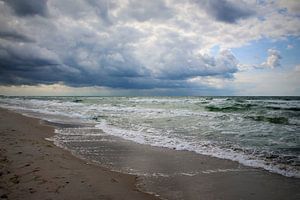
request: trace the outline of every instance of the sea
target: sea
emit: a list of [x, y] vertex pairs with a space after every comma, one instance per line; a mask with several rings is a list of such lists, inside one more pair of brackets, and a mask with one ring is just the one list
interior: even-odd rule
[[[67, 149], [71, 149], [73, 153], [105, 165], [114, 164], [110, 161], [104, 160], [97, 149], [97, 141], [103, 141], [108, 135], [110, 139], [116, 138], [148, 146], [168, 148], [173, 151], [185, 151], [235, 161], [245, 166], [256, 168], [261, 168], [270, 172], [289, 177], [300, 178], [300, 97], [234, 97], [230, 96], [212, 97], [208, 96], [194, 97], [81, 97], [77, 96], [59, 97], [14, 97], [0, 96], [0, 107], [16, 111], [29, 116], [37, 117], [54, 124], [62, 124], [56, 128], [56, 135], [49, 139], [59, 146]], [[134, 172], [134, 168], [129, 170]]]

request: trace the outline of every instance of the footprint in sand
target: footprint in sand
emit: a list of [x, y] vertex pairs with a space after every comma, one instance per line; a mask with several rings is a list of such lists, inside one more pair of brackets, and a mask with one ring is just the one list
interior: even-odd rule
[[37, 191], [32, 188], [29, 188], [29, 191], [31, 194], [36, 192]]
[[114, 178], [113, 178], [111, 178], [111, 182], [116, 183], [120, 182], [116, 179]]

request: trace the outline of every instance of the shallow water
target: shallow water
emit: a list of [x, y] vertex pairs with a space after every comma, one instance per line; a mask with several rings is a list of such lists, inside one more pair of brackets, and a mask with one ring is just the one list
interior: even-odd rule
[[69, 125], [68, 127], [64, 126], [57, 130], [57, 134], [52, 139], [56, 145], [68, 149], [78, 157], [83, 158], [113, 170], [131, 174], [138, 175], [138, 181], [137, 185], [141, 190], [159, 195], [160, 198], [176, 200], [187, 199], [191, 200], [208, 199], [287, 199], [299, 199], [300, 195], [298, 189], [300, 185], [299, 179], [286, 177], [270, 173], [262, 170], [244, 166], [229, 160], [213, 158], [209, 156], [205, 156], [189, 151], [175, 151], [169, 148], [153, 147], [149, 145], [140, 144], [114, 136], [109, 135], [98, 129], [90, 127], [79, 127], [75, 128]]
[[103, 134], [93, 130], [102, 129], [106, 135], [116, 136], [139, 143], [179, 150], [186, 150], [198, 153], [237, 161], [248, 166], [260, 167], [286, 176], [300, 177], [300, 98], [296, 97], [39, 97], [31, 98], [19, 97], [11, 98], [1, 97], [0, 106], [8, 108], [34, 116], [58, 123], [71, 123], [87, 125], [93, 128], [71, 129], [57, 129], [58, 137], [54, 138], [63, 145], [76, 142], [79, 147], [74, 150], [84, 152], [94, 158], [98, 156], [90, 146], [84, 143], [93, 141], [97, 142], [98, 137]]

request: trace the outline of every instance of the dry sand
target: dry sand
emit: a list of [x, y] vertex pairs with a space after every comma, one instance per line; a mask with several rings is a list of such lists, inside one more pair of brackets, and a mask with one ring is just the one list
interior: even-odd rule
[[44, 138], [51, 137], [54, 133], [54, 128], [50, 126], [42, 125], [38, 119], [26, 117], [16, 113], [2, 109], [0, 109], [0, 195], [1, 199], [27, 199], [48, 200], [53, 199], [57, 200], [62, 199], [93, 199], [128, 199], [132, 200], [137, 199], [158, 199], [151, 195], [138, 191], [135, 186], [137, 177], [130, 175], [109, 171], [109, 170], [86, 162], [75, 157], [68, 152], [55, 146]]

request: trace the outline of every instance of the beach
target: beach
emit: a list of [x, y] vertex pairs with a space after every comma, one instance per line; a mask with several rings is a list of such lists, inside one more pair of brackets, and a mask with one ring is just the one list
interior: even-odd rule
[[300, 200], [300, 0], [181, 0], [74, 0], [0, 0], [0, 200], [146, 200], [150, 199], [171, 200]]
[[16, 113], [2, 109], [0, 109], [0, 199], [34, 199], [38, 200], [45, 199], [87, 199], [138, 199], [158, 199], [153, 196], [139, 191], [135, 186], [136, 180], [135, 176], [110, 171], [110, 170], [97, 166], [79, 159], [75, 157], [68, 152], [53, 145], [52, 142], [46, 141], [45, 138], [50, 137], [54, 134], [54, 128], [46, 125], [42, 125], [38, 119], [26, 117]]
[[0, 200], [45, 200], [145, 200], [149, 199], [172, 200], [300, 200], [300, 0], [181, 0], [68, 0], [0, 0]]
[[[1, 144], [1, 198], [6, 199], [159, 199], [232, 199], [299, 199], [300, 195], [299, 190], [300, 185], [299, 179], [286, 177], [278, 174], [274, 174], [258, 168], [247, 167], [236, 162], [202, 155], [187, 151], [176, 151], [171, 149], [139, 144], [113, 136], [99, 135], [101, 139], [94, 143], [88, 142], [90, 149], [94, 145], [100, 149], [97, 158], [90, 154], [80, 153], [75, 153], [76, 157], [71, 154], [76, 143], [66, 146], [67, 151], [54, 145], [52, 141], [45, 139], [55, 136], [53, 126], [45, 125], [50, 123], [46, 123], [37, 119], [24, 116], [1, 108], [0, 122]], [[158, 194], [156, 196], [141, 192], [140, 190]], [[132, 166], [135, 170], [132, 174], [138, 175], [129, 175]], [[86, 145], [82, 141], [81, 146]], [[115, 171], [125, 172], [120, 173]]]

